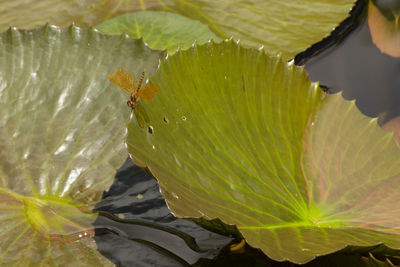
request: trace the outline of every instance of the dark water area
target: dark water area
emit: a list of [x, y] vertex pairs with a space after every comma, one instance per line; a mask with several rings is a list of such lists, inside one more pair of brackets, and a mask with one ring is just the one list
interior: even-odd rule
[[[271, 260], [258, 250], [246, 245], [244, 254], [230, 254], [228, 245], [239, 241], [238, 237], [226, 236], [209, 231], [188, 220], [175, 218], [170, 212], [160, 193], [156, 180], [144, 171], [136, 166], [129, 159], [118, 171], [113, 184], [109, 191], [104, 193], [102, 201], [98, 204], [96, 210], [102, 212], [95, 224], [98, 229], [95, 238], [99, 251], [118, 266], [281, 266], [297, 266], [290, 263], [278, 263]], [[352, 17], [343, 22], [329, 37], [296, 57], [294, 62], [298, 65], [304, 65], [312, 81], [318, 81], [330, 93], [342, 92], [345, 99], [354, 100], [361, 112], [370, 117], [381, 116], [381, 122], [400, 115], [400, 59], [383, 54], [372, 42], [366, 17], [367, 6], [365, 1], [358, 1], [352, 12]], [[340, 259], [356, 264], [360, 256], [348, 255], [343, 251], [334, 255], [321, 257], [304, 266], [342, 266], [331, 264]]]
[[95, 223], [95, 227], [98, 228], [95, 239], [100, 252], [111, 260], [118, 266], [186, 266], [194, 264], [201, 259], [214, 259], [234, 238], [224, 236], [208, 231], [191, 221], [177, 218], [171, 214], [160, 192], [156, 180], [140, 168], [135, 166], [129, 158], [124, 165], [118, 170], [113, 184], [108, 192], [104, 192], [103, 199], [97, 204], [96, 211], [102, 212]]
[[321, 47], [326, 46], [331, 46], [326, 49], [319, 50], [314, 48], [316, 54], [309, 59], [299, 56], [296, 58], [299, 64], [304, 64], [311, 81], [319, 81], [320, 85], [326, 87], [328, 93], [335, 93], [342, 92], [344, 98], [348, 100], [355, 100], [357, 106], [362, 113], [370, 117], [380, 117], [383, 123], [390, 119], [400, 115], [400, 58], [394, 58], [381, 52], [372, 41], [367, 19], [367, 6], [363, 1], [359, 1], [358, 6], [353, 10], [354, 16], [348, 22], [337, 29], [337, 33], [329, 40], [320, 44]]

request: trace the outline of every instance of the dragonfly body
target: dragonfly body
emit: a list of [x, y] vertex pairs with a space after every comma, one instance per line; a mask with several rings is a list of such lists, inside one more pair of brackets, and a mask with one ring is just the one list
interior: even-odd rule
[[143, 71], [138, 82], [134, 75], [126, 71], [121, 69], [117, 69], [115, 74], [109, 74], [108, 77], [109, 81], [119, 86], [126, 92], [130, 94], [130, 98], [127, 102], [127, 105], [133, 110], [140, 127], [144, 127], [144, 122], [149, 122], [149, 118], [143, 106], [140, 104], [139, 99], [143, 98], [147, 100], [151, 100], [157, 92], [161, 91], [160, 90], [159, 86], [152, 84], [144, 83], [145, 79], [145, 72]]
[[136, 91], [132, 92], [130, 98], [131, 99], [127, 101], [127, 105], [133, 109], [135, 108], [139, 99], [139, 98], [138, 94], [142, 86], [143, 80], [144, 80], [145, 72], [143, 71], [140, 78], [139, 83], [138, 83]]

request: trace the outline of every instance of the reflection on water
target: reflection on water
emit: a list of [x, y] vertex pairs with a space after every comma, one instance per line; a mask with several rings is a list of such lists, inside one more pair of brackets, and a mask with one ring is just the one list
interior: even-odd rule
[[343, 95], [347, 100], [355, 99], [358, 107], [366, 116], [375, 117], [384, 113], [386, 120], [394, 117], [400, 115], [400, 59], [391, 57], [381, 52], [372, 42], [370, 33], [366, 17], [366, 8], [364, 8], [364, 13], [357, 28], [341, 42], [334, 46], [308, 60], [305, 65], [306, 69], [309, 74], [312, 81], [320, 81], [320, 84], [328, 87], [328, 91], [333, 93], [343, 91]]
[[220, 253], [221, 249], [226, 247], [233, 239], [206, 230], [190, 221], [176, 218], [171, 215], [161, 195], [156, 181], [149, 175], [138, 167], [134, 165], [129, 158], [124, 165], [118, 171], [114, 182], [109, 191], [104, 194], [102, 200], [97, 206], [96, 211], [102, 211], [95, 224], [96, 230], [96, 241], [100, 252], [111, 260], [118, 266], [183, 266], [196, 263], [202, 258], [207, 259], [213, 259]]

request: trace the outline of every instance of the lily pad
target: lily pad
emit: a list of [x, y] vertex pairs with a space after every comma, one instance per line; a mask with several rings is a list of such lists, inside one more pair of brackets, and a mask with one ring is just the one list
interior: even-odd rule
[[0, 18], [0, 30], [12, 26], [25, 27], [31, 28], [48, 22], [58, 25], [68, 25], [73, 22], [80, 26], [93, 26], [123, 13], [142, 11], [160, 10], [177, 13], [192, 19], [198, 20], [208, 25], [212, 31], [220, 37], [225, 38], [232, 36], [236, 39], [240, 39], [244, 44], [258, 48], [262, 45], [270, 52], [283, 52], [285, 57], [292, 58], [298, 53], [304, 50], [325, 37], [348, 16], [356, 0], [332, 0], [328, 1], [314, 0], [303, 1], [293, 0], [278, 1], [274, 0], [246, 0], [230, 1], [196, 0], [189, 1], [175, 0], [166, 1], [156, 0], [143, 1], [139, 0], [74, 1], [66, 0], [16, 0], [14, 1], [6, 1], [0, 4]]
[[139, 38], [143, 37], [144, 41], [148, 44], [150, 48], [161, 50], [167, 49], [170, 54], [173, 54], [179, 48], [186, 49], [190, 47], [195, 41], [199, 44], [203, 44], [211, 39], [216, 40], [221, 40], [214, 33], [210, 31], [208, 27], [198, 21], [189, 19], [180, 15], [167, 12], [157, 11], [147, 11], [128, 14], [116, 17], [101, 24], [95, 27], [102, 33], [116, 35], [127, 34], [132, 38]]
[[223, 1], [205, 0], [183, 1], [175, 0], [171, 6], [164, 5], [163, 8], [177, 12], [191, 18], [197, 19], [204, 23], [209, 25], [211, 29], [220, 36], [224, 38], [228, 38], [232, 36], [236, 39], [240, 39], [243, 44], [257, 48], [264, 46], [266, 51], [273, 53], [282, 52], [284, 58], [293, 58], [297, 53], [301, 52], [330, 34], [331, 31], [342, 21], [349, 16], [349, 13], [355, 2], [354, 0], [338, 0], [330, 1], [310, 0], [306, 1], [288, 0], [284, 1], [266, 0], [255, 0]]
[[18, 0], [14, 1], [2, 1], [0, 4], [0, 32], [5, 31], [9, 26], [25, 29], [33, 29], [46, 23], [50, 23], [59, 26], [70, 26], [74, 21], [76, 25], [83, 27], [88, 27], [98, 24], [119, 14], [124, 13], [134, 8], [140, 8], [140, 5], [131, 7], [131, 3], [121, 0], [83, 0], [79, 1], [61, 0]]
[[98, 266], [112, 264], [97, 252], [94, 240], [88, 237], [93, 235], [92, 223], [97, 217], [91, 210], [104, 191], [111, 185], [117, 168], [122, 165], [127, 155], [124, 144], [125, 131], [123, 126], [129, 117], [130, 109], [125, 105], [126, 97], [124, 93], [111, 87], [107, 80], [107, 74], [119, 66], [138, 74], [145, 67], [151, 74], [157, 66], [161, 52], [150, 50], [142, 41], [103, 35], [94, 30], [82, 30], [73, 26], [63, 29], [52, 26], [46, 26], [39, 29], [26, 31], [12, 28], [0, 36], [0, 210], [0, 260], [1, 264], [30, 265], [45, 265]]
[[218, 44], [212, 42], [180, 52], [164, 61], [151, 81], [161, 87], [160, 92], [153, 100], [143, 103], [150, 118], [152, 131], [141, 129], [134, 120], [128, 126], [127, 146], [134, 162], [140, 166], [147, 167], [158, 180], [164, 197], [173, 213], [180, 217], [203, 217], [207, 219], [220, 218], [224, 223], [236, 225], [250, 245], [261, 249], [272, 259], [280, 261], [288, 260], [297, 263], [306, 263], [317, 256], [331, 253], [349, 246], [360, 247], [371, 247], [382, 243], [394, 249], [400, 249], [400, 209], [398, 192], [400, 188], [400, 151], [393, 140], [393, 134], [382, 130], [375, 120], [361, 114], [353, 102], [345, 101], [341, 95], [325, 95], [316, 83], [310, 82], [303, 68], [274, 57], [269, 57], [262, 51], [247, 49], [232, 41]]
[[381, 12], [374, 3], [370, 0], [368, 8], [368, 23], [373, 43], [379, 48], [381, 52], [396, 58], [400, 57], [400, 20], [399, 22], [400, 14], [400, 5], [395, 8], [386, 8], [387, 17]]

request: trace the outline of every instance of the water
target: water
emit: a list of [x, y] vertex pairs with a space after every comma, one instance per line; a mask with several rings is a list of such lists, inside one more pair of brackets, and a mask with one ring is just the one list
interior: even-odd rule
[[231, 242], [233, 238], [224, 236], [205, 230], [191, 221], [175, 218], [169, 211], [160, 193], [157, 182], [149, 174], [133, 164], [129, 158], [124, 165], [118, 170], [115, 180], [109, 191], [104, 194], [102, 199], [95, 210], [106, 212], [116, 216], [108, 216], [100, 215], [95, 224], [95, 228], [100, 228], [95, 238], [100, 251], [118, 266], [183, 266], [196, 263], [202, 258], [207, 259], [214, 259], [223, 248]]
[[351, 100], [355, 99], [357, 106], [361, 112], [368, 116], [373, 117], [380, 116], [383, 121], [387, 120], [400, 115], [400, 58], [394, 58], [381, 52], [372, 42], [366, 16], [366, 9], [361, 1], [357, 11], [361, 16], [353, 19], [352, 25], [357, 27], [347, 36], [344, 32], [345, 37], [339, 33], [334, 39], [339, 42], [333, 46], [305, 61], [305, 67], [312, 81], [319, 81], [321, 85], [327, 87], [329, 93], [334, 93], [342, 91], [345, 99]]

